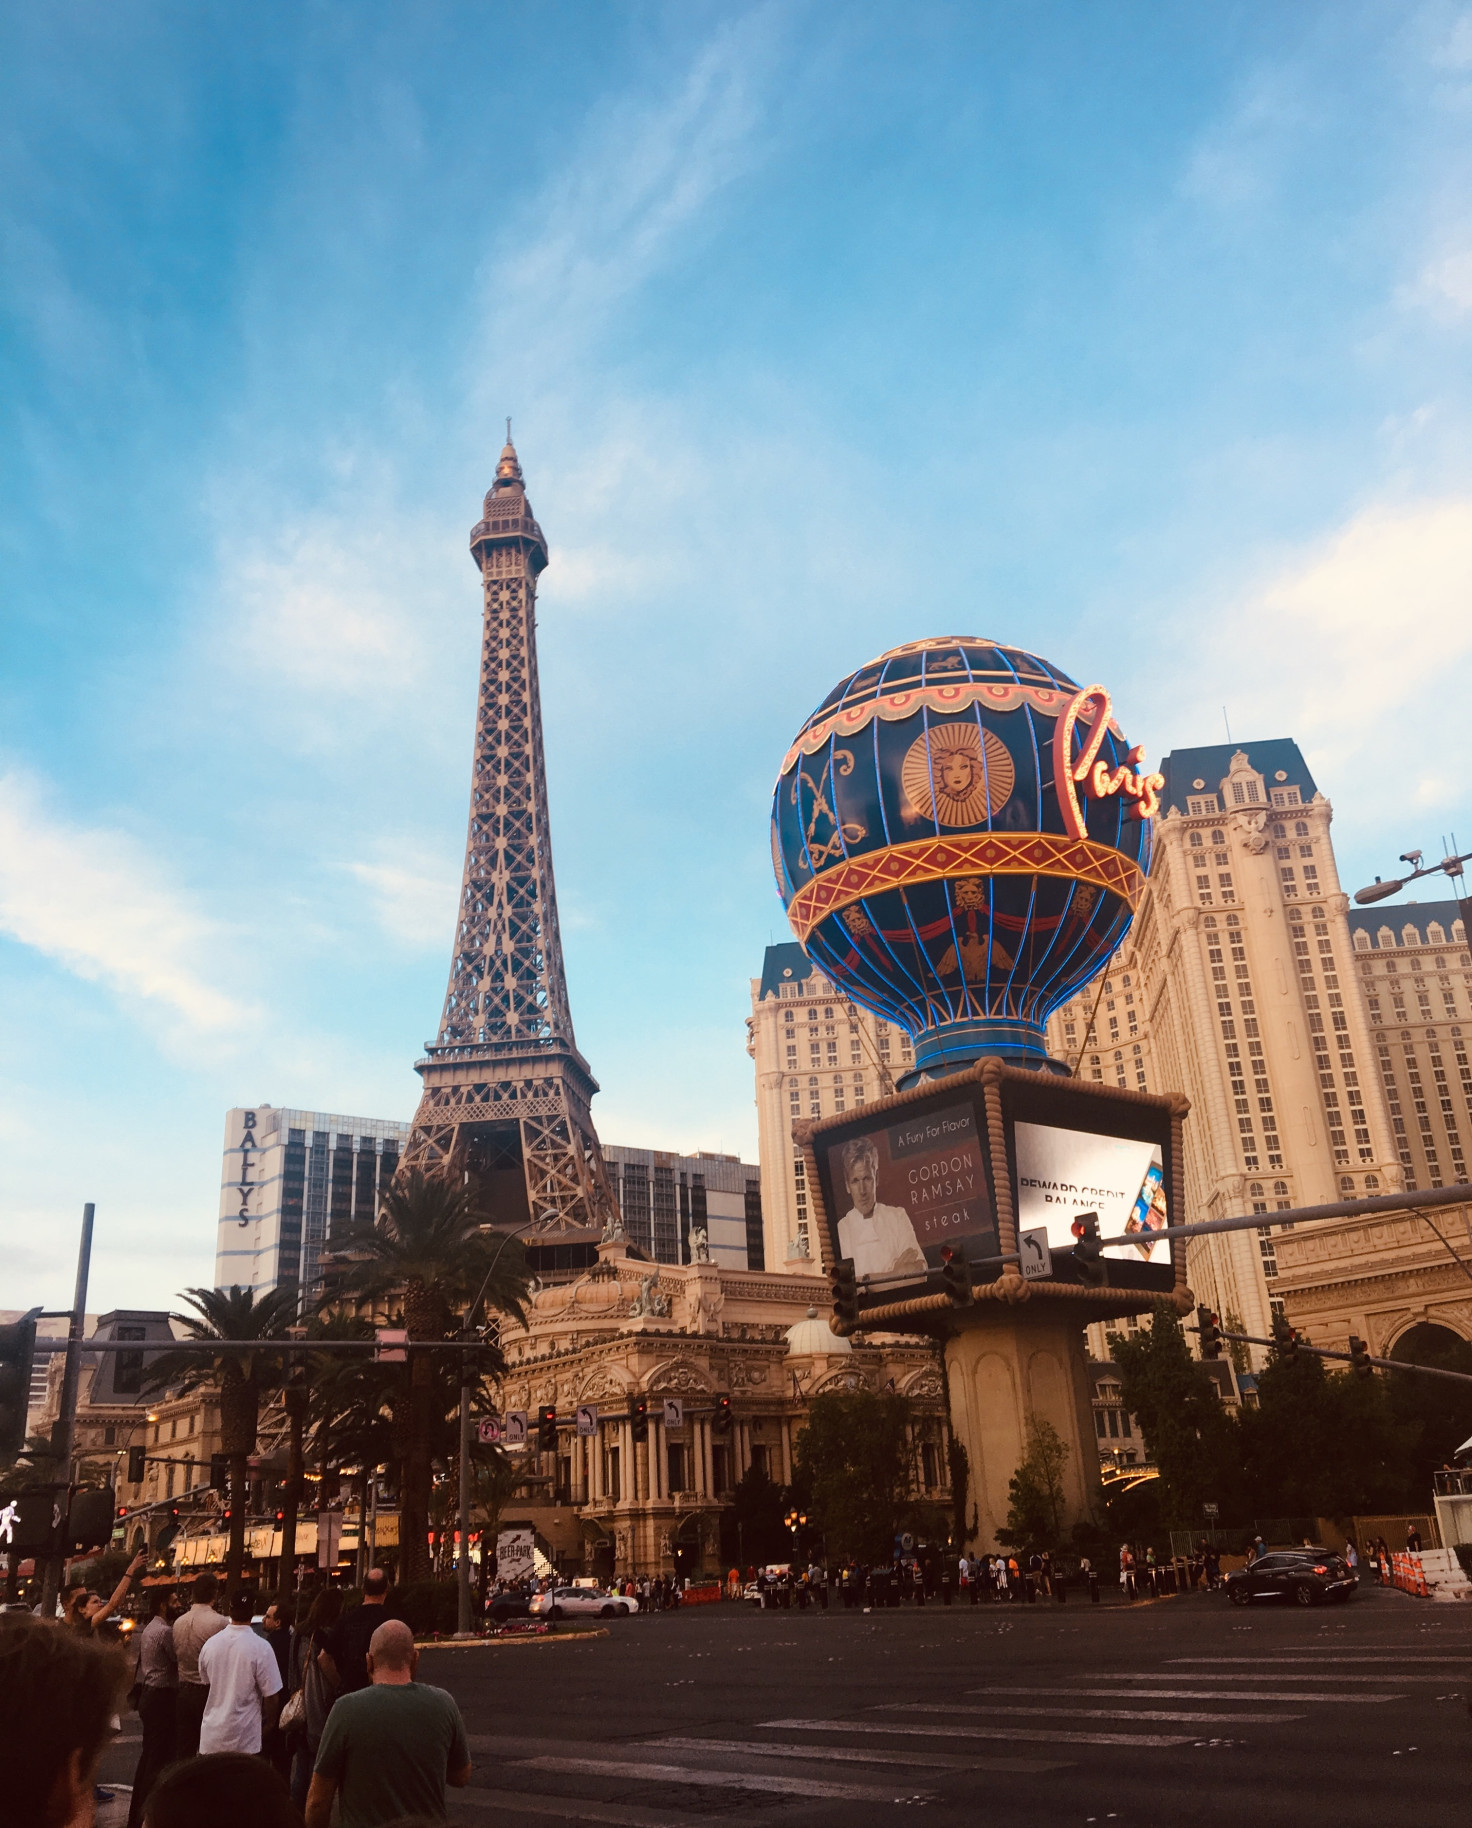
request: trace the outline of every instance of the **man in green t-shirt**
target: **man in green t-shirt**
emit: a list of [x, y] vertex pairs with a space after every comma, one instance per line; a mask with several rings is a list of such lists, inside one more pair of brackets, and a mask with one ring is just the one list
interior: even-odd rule
[[334, 1796], [339, 1796], [339, 1828], [371, 1828], [409, 1816], [446, 1820], [445, 1785], [466, 1786], [472, 1771], [465, 1729], [457, 1704], [446, 1691], [414, 1681], [419, 1657], [408, 1625], [390, 1618], [374, 1631], [367, 1654], [370, 1687], [341, 1696], [332, 1707], [321, 1740], [306, 1805], [306, 1828], [329, 1828]]

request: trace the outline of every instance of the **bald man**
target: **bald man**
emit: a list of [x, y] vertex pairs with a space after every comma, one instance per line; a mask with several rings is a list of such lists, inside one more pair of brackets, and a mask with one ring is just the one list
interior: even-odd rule
[[446, 1821], [445, 1784], [464, 1787], [472, 1771], [464, 1723], [454, 1700], [446, 1691], [414, 1680], [419, 1658], [408, 1625], [389, 1618], [373, 1632], [367, 1652], [368, 1687], [339, 1697], [330, 1711], [320, 1744], [306, 1805], [306, 1828], [330, 1828], [334, 1795], [339, 1799], [338, 1828], [373, 1828], [408, 1817]]

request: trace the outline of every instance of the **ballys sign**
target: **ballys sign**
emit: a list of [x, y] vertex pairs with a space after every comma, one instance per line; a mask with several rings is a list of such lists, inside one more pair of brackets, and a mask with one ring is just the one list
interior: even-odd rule
[[1132, 746], [1121, 765], [1112, 768], [1098, 756], [1111, 722], [1111, 699], [1105, 687], [1093, 684], [1077, 692], [1058, 715], [1053, 738], [1053, 772], [1058, 801], [1066, 829], [1075, 837], [1087, 837], [1085, 799], [1103, 801], [1118, 794], [1131, 801], [1130, 815], [1141, 822], [1153, 818], [1159, 809], [1159, 794], [1164, 785], [1164, 776], [1143, 768], [1144, 745]]

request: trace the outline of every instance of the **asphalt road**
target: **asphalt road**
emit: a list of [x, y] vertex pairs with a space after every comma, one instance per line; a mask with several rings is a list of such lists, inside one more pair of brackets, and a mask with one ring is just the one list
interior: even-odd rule
[[[897, 1807], [921, 1811], [936, 1824], [1118, 1824], [1120, 1828], [1385, 1828], [1463, 1820], [1472, 1758], [1472, 1609], [1368, 1590], [1343, 1607], [1232, 1609], [1222, 1596], [1197, 1595], [1128, 1607], [1049, 1604], [908, 1609], [878, 1613], [762, 1612], [732, 1604], [617, 1622], [605, 1638], [425, 1650], [419, 1677], [452, 1690], [466, 1715], [476, 1769], [469, 1790], [453, 1794], [450, 1819], [464, 1828], [546, 1828], [550, 1822], [611, 1824], [613, 1828], [678, 1828], [704, 1821], [852, 1828], [894, 1821]], [[103, 1776], [126, 1781], [137, 1748], [121, 1744], [107, 1755]]]

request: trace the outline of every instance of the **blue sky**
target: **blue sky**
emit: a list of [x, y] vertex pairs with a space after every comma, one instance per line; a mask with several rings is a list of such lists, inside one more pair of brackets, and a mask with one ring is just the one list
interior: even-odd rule
[[468, 790], [480, 594], [465, 544], [511, 412], [533, 503], [552, 545], [539, 622], [555, 851], [577, 1037], [601, 1081], [600, 1131], [626, 1144], [753, 1151], [756, 1127], [742, 1022], [764, 945], [786, 936], [767, 861], [766, 812], [775, 767], [799, 722], [836, 679], [885, 647], [932, 632], [983, 633], [1036, 648], [1079, 677], [1103, 679], [1148, 752], [1233, 736], [1296, 735], [1330, 798], [1347, 887], [1471, 824], [1463, 775], [1472, 632], [1472, 13], [1441, 5], [531, 5], [82, 6], [61, 1], [0, 16], [0, 1236], [8, 1304], [67, 1299], [81, 1202], [99, 1203], [92, 1305], [158, 1304], [211, 1275], [223, 1110], [256, 1100], [407, 1118], [443, 996]]

